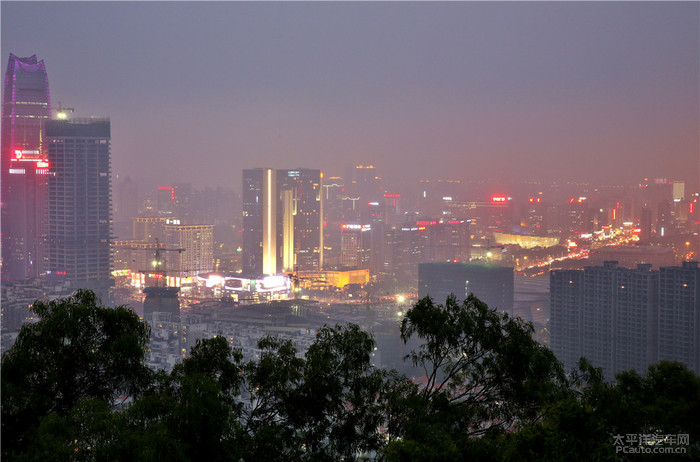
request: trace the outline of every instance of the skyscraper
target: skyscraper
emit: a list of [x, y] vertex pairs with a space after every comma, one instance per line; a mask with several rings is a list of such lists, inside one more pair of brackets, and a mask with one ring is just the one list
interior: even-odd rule
[[265, 168], [243, 170], [242, 216], [243, 236], [243, 262], [242, 267], [244, 273], [250, 275], [271, 274], [276, 272], [276, 226], [272, 226], [276, 219], [275, 200], [273, 200], [276, 181], [276, 173], [273, 169]]
[[51, 172], [48, 183], [47, 222], [47, 243], [48, 251], [47, 274], [63, 276], [73, 286], [95, 290], [105, 299], [112, 284], [111, 273], [112, 262], [110, 246], [111, 240], [111, 175], [110, 152], [110, 119], [92, 118], [90, 119], [51, 120], [46, 123], [46, 134], [48, 141], [48, 160]]
[[292, 270], [296, 268], [303, 271], [314, 271], [322, 269], [323, 263], [323, 226], [322, 173], [319, 169], [277, 170], [277, 215], [278, 239], [281, 251], [277, 256], [278, 261], [277, 267], [284, 271]]
[[43, 256], [41, 252], [42, 247], [43, 221], [48, 168], [44, 135], [44, 123], [49, 119], [51, 111], [48, 81], [44, 63], [34, 56], [23, 58], [10, 54], [4, 85], [2, 120], [1, 190], [0, 197], [2, 205], [2, 279], [8, 281], [21, 280], [38, 276], [41, 270]]
[[298, 269], [303, 270], [320, 270], [323, 265], [323, 241], [322, 174], [320, 170], [305, 169], [283, 170], [276, 170], [268, 168], [243, 169], [243, 271], [249, 275], [272, 274]]

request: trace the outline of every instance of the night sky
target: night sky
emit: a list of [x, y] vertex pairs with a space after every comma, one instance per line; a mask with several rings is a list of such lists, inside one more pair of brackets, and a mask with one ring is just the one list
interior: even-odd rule
[[349, 165], [373, 163], [387, 179], [447, 178], [558, 181], [590, 181], [605, 184], [634, 184], [649, 176], [688, 181], [696, 189], [700, 172], [700, 3], [604, 2], [389, 3], [97, 2], [2, 2], [2, 71], [4, 76], [10, 51], [20, 56], [36, 55], [46, 63], [53, 103], [76, 108], [76, 116], [111, 116], [114, 173], [161, 184], [188, 181], [195, 185], [241, 186], [241, 169], [261, 166], [322, 168], [328, 174], [343, 175]]

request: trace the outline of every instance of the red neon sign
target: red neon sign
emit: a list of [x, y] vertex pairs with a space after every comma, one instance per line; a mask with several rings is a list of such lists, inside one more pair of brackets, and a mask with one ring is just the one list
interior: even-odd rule
[[45, 161], [38, 161], [36, 164], [36, 168], [47, 168], [49, 167], [49, 163]]
[[174, 188], [172, 187], [163, 186], [159, 186], [158, 189], [161, 190], [170, 190], [171, 192], [171, 200], [173, 200], [175, 199]]
[[399, 198], [402, 196], [399, 194], [384, 194], [384, 197], [387, 198]]
[[491, 200], [493, 201], [491, 202], [506, 202], [507, 199], [506, 196], [492, 196]]

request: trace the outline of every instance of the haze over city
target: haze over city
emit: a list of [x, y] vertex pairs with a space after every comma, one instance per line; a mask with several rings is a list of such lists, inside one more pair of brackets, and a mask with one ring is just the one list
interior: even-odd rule
[[0, 414], [3, 460], [343, 460], [629, 460], [656, 460], [660, 453], [700, 461], [700, 35], [700, 2], [5, 2], [1, 2], [3, 85], [0, 179]]
[[695, 2], [552, 3], [548, 2], [363, 3], [131, 2], [2, 2], [2, 37], [3, 75], [9, 53], [44, 59], [49, 75], [52, 105], [76, 108], [76, 116], [109, 116], [112, 122], [112, 172], [151, 184], [179, 182], [230, 187], [240, 192], [241, 169], [262, 166], [278, 168], [309, 167], [340, 175], [355, 164], [373, 164], [388, 183], [429, 178], [553, 181], [632, 185], [647, 177], [684, 180], [689, 191], [697, 190], [699, 170], [699, 4]]

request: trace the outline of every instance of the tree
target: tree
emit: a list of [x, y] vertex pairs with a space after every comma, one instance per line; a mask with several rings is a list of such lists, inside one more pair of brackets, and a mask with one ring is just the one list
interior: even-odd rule
[[3, 356], [1, 369], [2, 379], [2, 454], [9, 457], [24, 451], [33, 438], [42, 418], [52, 414], [60, 418], [67, 416], [80, 401], [86, 399], [98, 400], [111, 407], [120, 395], [136, 397], [150, 383], [151, 373], [144, 362], [149, 333], [148, 326], [141, 322], [134, 312], [124, 307], [108, 308], [102, 307], [94, 292], [79, 289], [73, 296], [48, 302], [38, 301], [34, 303], [33, 312], [42, 319], [36, 323], [23, 325], [14, 344]]
[[[378, 369], [370, 363], [375, 340], [356, 325], [322, 327], [304, 357], [299, 354], [291, 341], [268, 337], [259, 340], [260, 360], [243, 363], [242, 354], [221, 337], [197, 341], [189, 356], [170, 373], [149, 371], [144, 364], [148, 329], [130, 310], [103, 308], [91, 292], [78, 291], [73, 297], [34, 304], [40, 322], [24, 326], [14, 346], [2, 358], [2, 456], [12, 460], [68, 459], [73, 460], [354, 460], [361, 453], [375, 453], [388, 461], [499, 460], [615, 460], [614, 434], [689, 434], [688, 460], [700, 458], [700, 379], [680, 363], [662, 362], [650, 367], [645, 376], [632, 371], [618, 374], [615, 382], [604, 383], [601, 372], [583, 359], [568, 381], [551, 352], [532, 339], [532, 325], [492, 310], [472, 295], [460, 304], [451, 296], [440, 306], [427, 297], [419, 301], [400, 324], [404, 342], [416, 335], [423, 344], [407, 357], [425, 370], [425, 381], [418, 384], [395, 372]], [[656, 456], [638, 455], [642, 461]]]
[[238, 460], [240, 456], [237, 440], [240, 433], [241, 406], [238, 402], [242, 380], [242, 353], [238, 350], [232, 350], [224, 336], [218, 336], [210, 339], [198, 340], [189, 357], [175, 367], [171, 374], [171, 386], [164, 395], [171, 396], [175, 404], [166, 420], [171, 435], [182, 444], [185, 455], [190, 460], [206, 460], [215, 461]]
[[296, 421], [296, 392], [303, 380], [304, 359], [298, 356], [296, 349], [291, 341], [268, 336], [258, 340], [258, 347], [261, 351], [259, 361], [249, 361], [245, 366], [245, 374], [244, 395], [247, 399], [243, 411], [243, 419], [245, 444], [251, 460], [300, 460], [303, 453], [303, 447], [297, 435], [297, 428], [291, 423]]
[[[501, 459], [510, 461], [549, 460], [571, 460], [576, 461], [599, 460], [620, 460], [614, 437], [620, 435], [622, 446], [628, 445], [626, 435], [669, 435], [688, 434], [690, 444], [685, 447], [687, 460], [696, 460], [700, 455], [700, 425], [696, 416], [700, 413], [700, 378], [680, 363], [664, 361], [650, 366], [644, 376], [632, 370], [618, 373], [614, 382], [604, 382], [601, 369], [594, 367], [583, 357], [577, 370], [573, 371], [568, 392], [548, 407], [541, 420], [529, 423], [518, 430], [505, 435], [500, 442]], [[634, 460], [658, 460], [668, 458], [668, 454], [641, 454], [634, 454]]]
[[251, 448], [250, 459], [281, 460], [327, 460], [354, 459], [357, 453], [364, 451], [376, 451], [384, 445], [377, 430], [384, 420], [385, 373], [372, 367], [370, 360], [374, 345], [373, 339], [356, 325], [351, 324], [347, 326], [322, 327], [304, 358], [299, 358], [295, 349], [290, 341], [271, 338], [262, 339], [258, 344], [262, 351], [260, 361], [249, 363], [246, 367], [247, 387], [250, 401], [245, 412], [245, 423]]
[[[391, 451], [399, 455], [400, 449], [395, 446], [410, 444], [427, 451], [425, 459], [454, 458], [455, 454], [467, 455], [473, 437], [501, 432], [540, 417], [545, 404], [561, 394], [566, 387], [566, 381], [561, 365], [550, 351], [532, 338], [533, 328], [530, 324], [491, 309], [472, 294], [461, 305], [452, 294], [443, 305], [435, 304], [429, 296], [421, 299], [407, 313], [401, 325], [401, 336], [405, 343], [414, 335], [423, 341], [420, 349], [412, 351], [408, 357], [415, 366], [421, 366], [425, 373], [425, 384], [416, 390], [415, 395], [401, 398], [406, 402], [410, 419], [389, 429], [394, 433], [404, 435], [404, 440], [395, 444]], [[445, 453], [435, 453], [427, 450], [431, 445], [427, 439], [434, 434], [440, 434]], [[458, 453], [453, 452], [453, 445], [459, 449]]]

